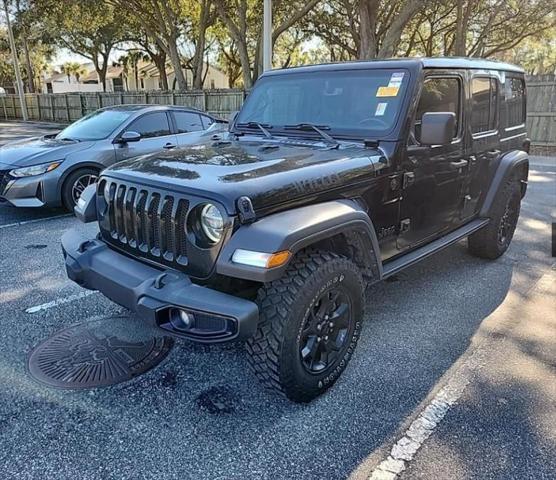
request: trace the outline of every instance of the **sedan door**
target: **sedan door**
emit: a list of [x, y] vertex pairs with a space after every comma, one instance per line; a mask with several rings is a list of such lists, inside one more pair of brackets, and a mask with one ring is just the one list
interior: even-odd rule
[[170, 124], [168, 114], [163, 111], [158, 111], [144, 114], [130, 123], [122, 133], [129, 132], [136, 132], [141, 135], [141, 139], [137, 142], [117, 143], [115, 145], [117, 161], [167, 149], [175, 148], [177, 145], [176, 135], [171, 132]]
[[[212, 121], [209, 117], [193, 112], [175, 110], [170, 113], [173, 115], [175, 121], [178, 145], [183, 146], [191, 145], [199, 141]], [[204, 119], [207, 124], [202, 123]]]

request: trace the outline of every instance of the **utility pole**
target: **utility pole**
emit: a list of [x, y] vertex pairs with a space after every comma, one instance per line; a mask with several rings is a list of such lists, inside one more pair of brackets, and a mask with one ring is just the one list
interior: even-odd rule
[[21, 108], [23, 119], [26, 122], [28, 118], [25, 100], [22, 80], [17, 56], [16, 47], [10, 21], [7, 0], [3, 0], [8, 32], [10, 45], [11, 50], [13, 59], [13, 65], [15, 73], [17, 87]]
[[272, 69], [272, 0], [264, 0], [263, 30], [263, 71], [266, 71]]

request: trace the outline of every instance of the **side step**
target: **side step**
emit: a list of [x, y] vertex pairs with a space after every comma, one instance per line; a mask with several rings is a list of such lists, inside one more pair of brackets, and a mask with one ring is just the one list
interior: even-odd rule
[[400, 257], [390, 262], [384, 264], [383, 269], [383, 279], [393, 275], [410, 266], [449, 246], [464, 238], [485, 226], [489, 223], [490, 219], [476, 219], [448, 234]]

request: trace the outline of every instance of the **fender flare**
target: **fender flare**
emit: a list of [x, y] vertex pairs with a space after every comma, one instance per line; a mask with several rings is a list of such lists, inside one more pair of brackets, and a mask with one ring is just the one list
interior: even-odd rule
[[242, 226], [236, 231], [222, 249], [216, 264], [216, 273], [230, 277], [246, 279], [265, 283], [279, 278], [287, 268], [288, 264], [270, 269], [265, 269], [232, 263], [231, 258], [236, 249], [242, 249], [260, 252], [271, 253], [288, 250], [293, 254], [317, 242], [347, 231], [358, 231], [367, 241], [377, 266], [379, 279], [382, 275], [382, 265], [378, 240], [373, 224], [368, 214], [355, 200], [337, 200], [301, 207], [267, 216], [251, 224]]
[[529, 167], [529, 159], [528, 154], [524, 151], [518, 150], [514, 150], [502, 156], [486, 195], [480, 211], [480, 217], [486, 218], [490, 217], [490, 213], [497, 194], [500, 189], [511, 176], [521, 168], [525, 168], [525, 175], [521, 175], [521, 181], [522, 199], [526, 192]]

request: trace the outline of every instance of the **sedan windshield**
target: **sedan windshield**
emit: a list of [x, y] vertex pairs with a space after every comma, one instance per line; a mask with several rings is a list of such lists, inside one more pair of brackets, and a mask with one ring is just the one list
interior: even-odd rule
[[133, 112], [114, 110], [99, 110], [86, 116], [69, 126], [55, 137], [60, 140], [64, 140], [91, 141], [105, 139], [125, 121], [128, 119]]
[[247, 100], [235, 123], [238, 128], [260, 133], [260, 128], [251, 127], [257, 123], [274, 132], [278, 130], [294, 130], [303, 131], [305, 135], [315, 135], [315, 126], [321, 130], [325, 130], [331, 135], [335, 134], [349, 137], [364, 138], [387, 134], [395, 126], [407, 86], [409, 73], [404, 70], [369, 69], [369, 70], [348, 70], [328, 72], [323, 71], [274, 75], [261, 78]]

